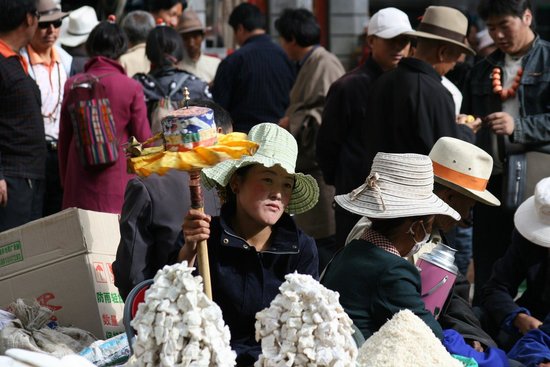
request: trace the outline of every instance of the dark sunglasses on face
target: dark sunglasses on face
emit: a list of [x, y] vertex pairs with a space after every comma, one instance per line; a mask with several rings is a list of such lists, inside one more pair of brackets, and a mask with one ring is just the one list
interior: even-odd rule
[[49, 26], [53, 25], [54, 28], [58, 28], [62, 25], [62, 21], [60, 20], [56, 20], [58, 21], [44, 22], [39, 22], [38, 27], [42, 29], [46, 29], [51, 27]]

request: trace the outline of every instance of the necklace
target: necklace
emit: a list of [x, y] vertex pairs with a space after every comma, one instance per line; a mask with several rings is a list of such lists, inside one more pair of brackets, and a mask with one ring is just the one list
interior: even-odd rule
[[495, 67], [491, 74], [493, 90], [494, 93], [500, 96], [501, 100], [504, 101], [509, 98], [515, 98], [516, 92], [519, 87], [521, 77], [523, 73], [523, 69], [520, 67], [517, 72], [513, 82], [509, 89], [505, 89], [502, 87], [501, 76], [502, 72], [500, 68]]
[[[53, 109], [50, 113], [46, 113], [46, 115], [42, 110], [42, 117], [49, 120], [49, 123], [54, 123], [55, 121], [55, 117], [59, 108], [61, 104], [61, 76], [59, 62], [56, 62], [58, 81], [58, 87], [57, 100], [55, 105]], [[37, 75], [36, 72], [32, 64], [29, 61], [32, 71], [36, 79]]]

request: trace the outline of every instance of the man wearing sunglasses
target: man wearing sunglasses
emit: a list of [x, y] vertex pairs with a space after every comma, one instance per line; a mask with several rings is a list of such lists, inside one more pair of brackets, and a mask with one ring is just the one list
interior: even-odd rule
[[44, 127], [41, 115], [41, 105], [40, 92], [36, 84], [28, 75], [28, 64], [18, 51], [26, 46], [33, 36], [37, 28], [39, 15], [37, 11], [36, 0], [0, 0], [0, 147], [0, 232], [41, 217], [43, 195], [42, 188], [44, 176], [46, 148], [44, 144]]
[[29, 64], [29, 75], [35, 80], [39, 87], [41, 96], [42, 106], [41, 110], [45, 133], [45, 144], [47, 148], [45, 188], [43, 208], [43, 217], [60, 211], [63, 195], [59, 175], [57, 151], [57, 143], [61, 105], [63, 98], [64, 85], [70, 72], [72, 57], [60, 47], [55, 45], [60, 33], [62, 19], [69, 14], [63, 12], [54, 0], [39, 0], [37, 4], [37, 10], [40, 17], [37, 28], [30, 42], [21, 52]]

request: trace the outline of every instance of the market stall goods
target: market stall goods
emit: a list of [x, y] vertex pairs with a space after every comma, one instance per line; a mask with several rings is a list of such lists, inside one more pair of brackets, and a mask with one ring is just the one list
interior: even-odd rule
[[262, 353], [254, 367], [297, 366], [328, 366], [341, 367], [354, 366], [358, 351], [353, 336], [352, 322], [339, 303], [339, 293], [327, 289], [309, 275], [293, 273], [285, 276], [286, 281], [279, 288], [280, 292], [271, 303], [269, 308], [264, 309], [256, 314], [256, 340], [261, 341]]
[[146, 291], [145, 302], [139, 305], [136, 315], [131, 324], [138, 334], [133, 348], [134, 354], [126, 366], [135, 367], [206, 366], [227, 367], [234, 366], [236, 355], [230, 348], [230, 334], [229, 329], [224, 323], [220, 308], [203, 293], [202, 277], [192, 276], [193, 268], [187, 266], [187, 261], [170, 266], [166, 266], [156, 274], [153, 285]]
[[396, 366], [419, 367], [463, 367], [462, 363], [452, 357], [432, 331], [419, 317], [409, 310], [402, 310], [396, 314], [366, 341], [360, 349], [357, 361], [357, 366], [364, 367], [379, 367]]
[[5, 352], [5, 356], [0, 356], [0, 366], [5, 367], [95, 367], [93, 364], [82, 357], [74, 354], [68, 355], [61, 358], [57, 358], [51, 355], [43, 353], [14, 348], [15, 349], [9, 349]]

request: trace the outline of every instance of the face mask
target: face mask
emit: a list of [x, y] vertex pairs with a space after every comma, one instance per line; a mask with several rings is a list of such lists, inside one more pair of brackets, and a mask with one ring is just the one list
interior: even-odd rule
[[[415, 244], [408, 254], [404, 257], [409, 257], [415, 254], [420, 250], [422, 246], [428, 242], [430, 235], [426, 230], [423, 224], [423, 222], [420, 222], [423, 230], [425, 234], [424, 238], [419, 242], [415, 242]], [[407, 232], [411, 234], [413, 238], [414, 242], [415, 240], [415, 234], [413, 230], [412, 229], [412, 224], [411, 226]]]

